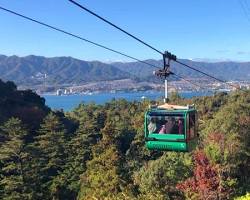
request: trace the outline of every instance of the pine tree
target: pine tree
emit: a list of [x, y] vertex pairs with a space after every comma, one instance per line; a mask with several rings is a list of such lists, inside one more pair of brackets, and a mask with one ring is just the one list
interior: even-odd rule
[[63, 175], [66, 177], [68, 194], [69, 194], [68, 199], [76, 199], [78, 193], [80, 189], [80, 175], [86, 171], [86, 162], [92, 158], [92, 154], [91, 149], [93, 145], [97, 143], [100, 139], [100, 130], [103, 126], [105, 119], [105, 114], [100, 108], [100, 107], [94, 104], [85, 105], [81, 103], [74, 111], [69, 114], [70, 118], [78, 123], [78, 128], [74, 134], [72, 134], [70, 139], [66, 146], [67, 161]]
[[65, 154], [65, 140], [64, 138], [65, 134], [65, 130], [63, 125], [60, 121], [58, 117], [52, 113], [49, 113], [45, 118], [43, 123], [39, 131], [38, 130], [39, 134], [36, 138], [35, 147], [36, 156], [38, 157], [38, 162], [36, 163], [36, 167], [39, 174], [39, 179], [42, 195], [43, 193], [43, 198], [55, 199], [59, 199], [59, 195], [60, 191], [64, 188], [64, 181], [66, 180], [61, 177], [59, 179], [59, 176], [63, 171], [65, 164], [66, 155]]
[[87, 170], [81, 177], [81, 190], [78, 198], [82, 200], [87, 199], [116, 199], [119, 195], [120, 200], [125, 193], [129, 193], [126, 188], [126, 183], [123, 178], [122, 171], [122, 163], [124, 160], [118, 147], [117, 138], [114, 127], [111, 122], [107, 122], [103, 130], [101, 131], [103, 136], [102, 140], [93, 148], [93, 159], [87, 163]]
[[71, 199], [76, 197], [78, 192], [80, 188], [80, 175], [86, 171], [86, 161], [91, 159], [92, 155], [91, 150], [92, 145], [96, 143], [98, 139], [98, 134], [95, 133], [95, 130], [93, 130], [93, 127], [89, 127], [87, 124], [81, 123], [73, 138], [70, 140], [66, 147], [67, 155], [67, 159], [66, 168], [64, 172], [64, 174], [67, 178], [68, 186], [68, 188], [71, 192]]
[[9, 199], [13, 200], [18, 199], [32, 199], [32, 194], [31, 187], [29, 187], [29, 174], [28, 162], [29, 156], [27, 152], [27, 146], [25, 143], [25, 137], [27, 134], [27, 130], [23, 126], [20, 120], [15, 118], [10, 118], [1, 128], [1, 135], [5, 136], [5, 141], [0, 144], [1, 175], [0, 186], [1, 190], [0, 199]]

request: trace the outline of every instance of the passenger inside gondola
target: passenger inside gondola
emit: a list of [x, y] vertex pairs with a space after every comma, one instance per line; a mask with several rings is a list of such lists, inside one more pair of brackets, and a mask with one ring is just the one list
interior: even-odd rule
[[179, 118], [178, 121], [178, 133], [180, 134], [184, 134], [184, 120], [181, 118]]
[[148, 130], [151, 135], [151, 133], [158, 134], [184, 134], [184, 120], [182, 117], [176, 116], [151, 116], [149, 119]]
[[161, 127], [159, 131], [159, 134], [165, 134], [166, 132], [165, 124], [161, 125]]
[[150, 123], [148, 125], [148, 129], [149, 133], [155, 133], [157, 129], [156, 118], [155, 117], [151, 117], [150, 119]]
[[166, 122], [165, 127], [165, 133], [168, 134], [172, 134], [176, 132], [175, 130], [176, 128], [175, 122], [175, 118], [173, 117], [172, 117]]

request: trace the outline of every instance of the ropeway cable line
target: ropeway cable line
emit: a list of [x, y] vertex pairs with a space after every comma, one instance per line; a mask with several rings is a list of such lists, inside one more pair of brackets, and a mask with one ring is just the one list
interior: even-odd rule
[[140, 39], [132, 34], [131, 34], [118, 26], [102, 17], [94, 12], [90, 10], [82, 5], [73, 0], [68, 0], [72, 3], [84, 10], [98, 18], [110, 25], [114, 27], [122, 32], [138, 41], [144, 45], [150, 48], [160, 54], [163, 55], [163, 53], [159, 50], [158, 50], [152, 46]]
[[[98, 18], [108, 24], [119, 30], [129, 36], [146, 46], [150, 48], [156, 52], [164, 56], [165, 54], [159, 50], [150, 45], [144, 41], [142, 40], [130, 33], [121, 28], [108, 20], [94, 12], [82, 5], [78, 3], [74, 0], [68, 0], [68, 1], [82, 9], [94, 16]], [[200, 73], [209, 77], [217, 81], [232, 86], [230, 87], [238, 88], [238, 87], [232, 84], [231, 84], [224, 80], [218, 78], [214, 76], [197, 69], [191, 66], [176, 59], [176, 56], [175, 56], [170, 53], [170, 55], [169, 59], [186, 67]]]
[[137, 61], [153, 67], [158, 67], [154, 65], [136, 58], [132, 56], [128, 55], [127, 54], [113, 49], [98, 43], [94, 42], [82, 37], [72, 33], [56, 27], [43, 22], [37, 20], [24, 15], [11, 10], [5, 8], [0, 6], [0, 9], [5, 11], [7, 12], [23, 18], [25, 19], [36, 23], [54, 30], [65, 34], [81, 40], [91, 44], [102, 48], [107, 50], [121, 55], [126, 57]]
[[195, 68], [184, 63], [180, 61], [176, 60], [175, 62], [191, 69], [202, 74], [214, 79], [218, 81], [218, 82], [222, 82], [222, 83], [230, 85], [232, 87], [236, 88], [238, 87], [227, 82], [226, 81], [215, 77], [202, 71]]
[[[94, 42], [82, 37], [72, 33], [56, 27], [43, 22], [39, 21], [35, 19], [24, 15], [8, 9], [0, 6], [0, 9], [25, 19], [38, 24], [44, 26], [53, 30], [56, 31], [60, 32], [73, 37], [79, 39], [83, 41], [99, 47], [107, 50], [121, 55], [139, 62], [152, 67], [159, 69], [161, 68], [157, 66], [152, 64], [145, 61], [143, 61], [134, 57], [119, 51], [115, 50], [111, 48], [98, 43]], [[186, 81], [195, 86], [201, 87], [186, 79], [174, 73], [173, 73], [175, 76]]]

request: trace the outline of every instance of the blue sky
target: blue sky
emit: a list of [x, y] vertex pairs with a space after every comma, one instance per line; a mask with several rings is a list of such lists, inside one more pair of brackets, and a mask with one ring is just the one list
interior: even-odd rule
[[[158, 49], [163, 51], [167, 50], [175, 54], [180, 58], [199, 59], [250, 61], [250, 0], [190, 0], [186, 1], [182, 0], [157, 0], [153, 1], [139, 0], [76, 0], [80, 3], [128, 31], [139, 37]], [[0, 6], [10, 9], [28, 16], [74, 33], [91, 40], [123, 52], [140, 59], [161, 59], [161, 56], [153, 51], [108, 25], [78, 8], [66, 0], [0, 0]], [[50, 57], [59, 56], [70, 56], [85, 60], [118, 61], [129, 61], [128, 59], [114, 53], [99, 48], [33, 23], [22, 19], [0, 10], [0, 54], [24, 56], [32, 54]], [[245, 5], [246, 13], [243, 12], [240, 2]]]

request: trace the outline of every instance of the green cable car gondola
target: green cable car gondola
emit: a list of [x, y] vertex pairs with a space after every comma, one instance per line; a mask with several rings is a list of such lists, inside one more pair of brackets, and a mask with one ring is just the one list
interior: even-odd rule
[[179, 106], [173, 105], [166, 104], [156, 107], [150, 108], [145, 114], [145, 124], [144, 122], [145, 133], [146, 147], [150, 150], [158, 150], [181, 151], [188, 152], [194, 149], [196, 145], [197, 141], [197, 132], [198, 128], [197, 117], [197, 112], [195, 108], [191, 106]]
[[144, 124], [145, 134], [146, 147], [151, 150], [183, 151], [186, 152], [192, 151], [195, 147], [197, 143], [198, 130], [197, 126], [198, 126], [197, 110], [192, 106], [184, 106], [172, 105], [165, 103], [168, 101], [168, 81], [167, 77], [174, 74], [174, 73], [170, 71], [170, 61], [172, 60], [176, 61], [176, 56], [166, 51], [163, 55], [163, 68], [153, 72], [157, 76], [165, 79], [165, 96], [164, 100], [165, 104], [160, 106], [152, 107], [145, 113], [145, 120]]

